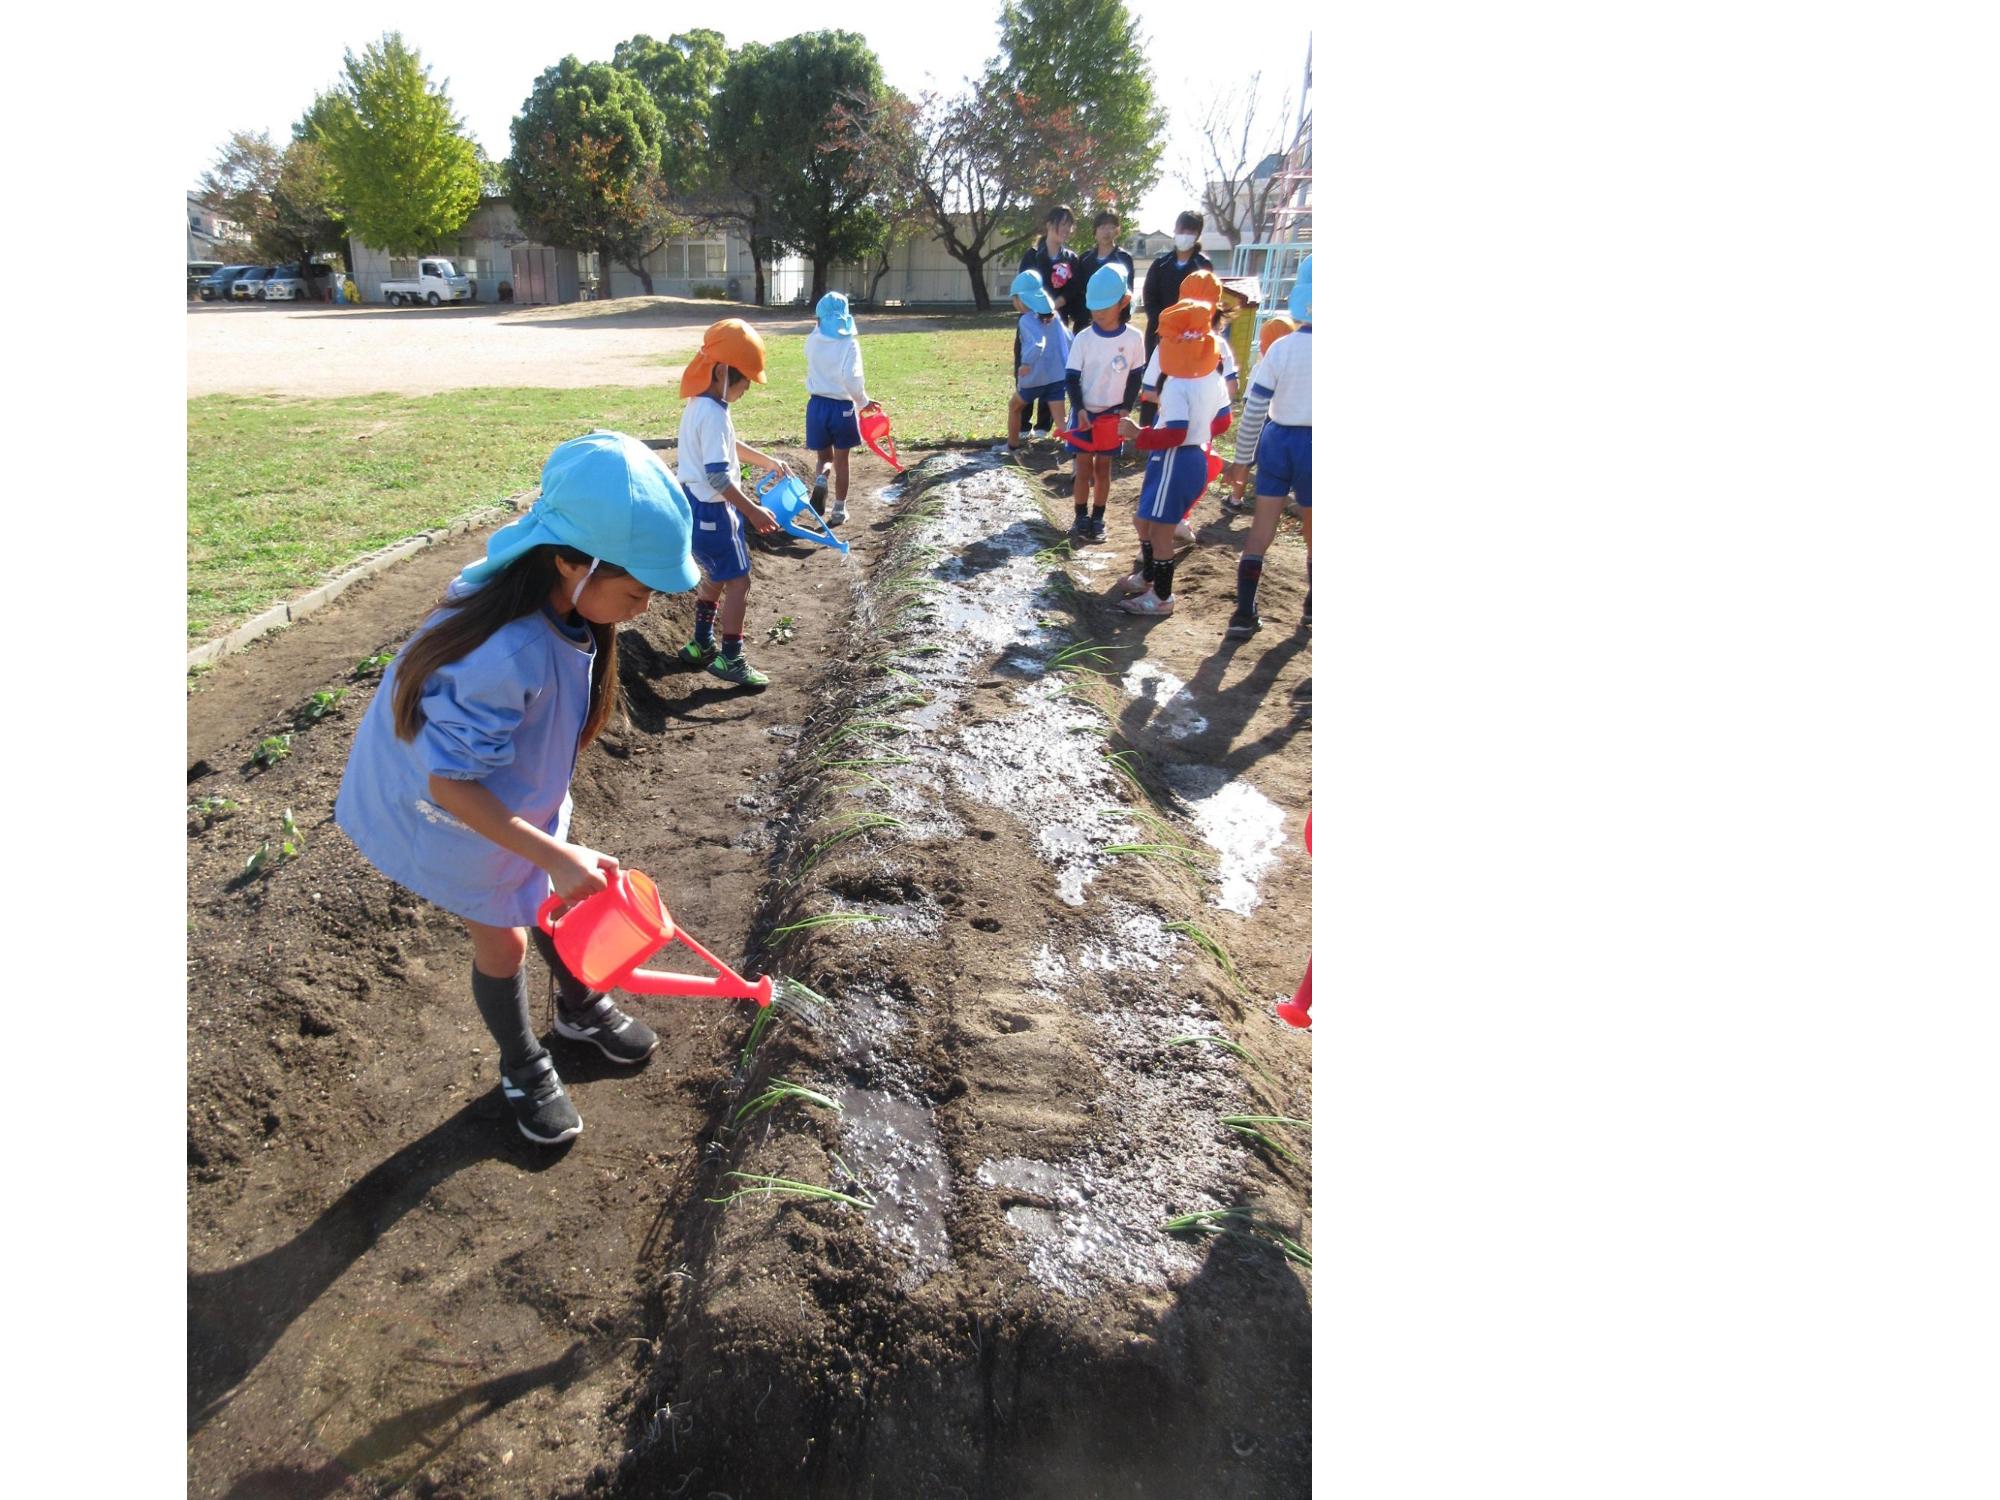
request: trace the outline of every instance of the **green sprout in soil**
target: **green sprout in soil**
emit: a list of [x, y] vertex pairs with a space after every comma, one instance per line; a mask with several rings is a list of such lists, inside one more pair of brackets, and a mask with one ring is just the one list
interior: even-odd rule
[[1268, 1149], [1287, 1160], [1303, 1165], [1302, 1158], [1270, 1135], [1254, 1126], [1235, 1122], [1243, 1117], [1223, 1117], [1221, 1123], [1234, 1132]]
[[774, 939], [794, 932], [810, 930], [831, 925], [872, 923], [886, 920], [878, 914], [850, 911], [836, 911], [818, 915], [774, 929], [770, 934]]
[[821, 769], [850, 769], [866, 766], [892, 766], [913, 764], [912, 757], [900, 755], [882, 755], [876, 756], [821, 761], [817, 763]]
[[760, 1006], [739, 1056], [739, 1065], [745, 1069], [749, 1067], [751, 1060], [775, 1018], [774, 1008], [770, 1006]]
[[1107, 752], [1104, 758], [1108, 768], [1136, 792], [1144, 800], [1156, 806], [1160, 805], [1138, 774], [1138, 758], [1135, 752], [1128, 750]]
[[1185, 846], [1170, 845], [1153, 842], [1128, 842], [1108, 845], [1101, 851], [1106, 854], [1137, 857], [1178, 864], [1186, 868], [1199, 871], [1204, 868], [1204, 862]]
[[1161, 1227], [1170, 1233], [1207, 1233], [1244, 1232], [1272, 1240], [1287, 1258], [1309, 1270], [1312, 1266], [1311, 1252], [1285, 1233], [1278, 1225], [1259, 1217], [1246, 1206], [1240, 1205], [1225, 1209], [1200, 1211], [1165, 1220]]
[[1281, 1087], [1276, 1079], [1240, 1044], [1231, 1039], [1213, 1035], [1191, 1034], [1169, 1038], [1164, 1045], [1175, 1046], [1199, 1044], [1210, 1044], [1230, 1053], [1250, 1066], [1274, 1087]]
[[789, 1101], [794, 1100], [838, 1113], [845, 1112], [841, 1104], [824, 1093], [780, 1079], [773, 1079], [761, 1093], [741, 1106], [732, 1118], [732, 1124], [739, 1125], [747, 1118], [770, 1110]]
[[352, 677], [361, 678], [380, 673], [396, 655], [395, 649], [389, 649], [368, 657], [357, 663], [350, 673]]
[[1215, 961], [1233, 985], [1240, 990], [1244, 987], [1231, 956], [1221, 942], [1192, 922], [1176, 921], [1164, 924], [1165, 931], [1186, 937]]
[[874, 1207], [873, 1199], [846, 1194], [825, 1186], [805, 1183], [777, 1176], [730, 1171], [724, 1175], [751, 1184], [719, 1198], [709, 1198], [708, 1202], [726, 1205], [731, 1204], [742, 1198], [778, 1194], [805, 1199], [837, 1203], [866, 1210]]
[[301, 725], [315, 723], [332, 713], [346, 694], [347, 688], [316, 691], [298, 717]]
[[900, 819], [886, 814], [870, 812], [855, 815], [847, 823], [838, 825], [830, 835], [816, 844], [806, 859], [801, 869], [802, 874], [831, 849], [848, 840], [869, 832], [884, 829], [899, 829], [905, 826]]
[[901, 736], [909, 732], [908, 728], [883, 719], [857, 719], [849, 722], [827, 739], [822, 749], [829, 750], [849, 739], [870, 733], [879, 733], [893, 736]]
[[1105, 669], [1118, 665], [1110, 654], [1114, 651], [1132, 648], [1109, 648], [1088, 641], [1074, 643], [1055, 652], [1048, 660], [1049, 669], [1060, 672], [1083, 671], [1105, 676]]
[[796, 633], [794, 617], [787, 615], [782, 617], [768, 630], [768, 640], [774, 644], [790, 642]]
[[267, 768], [272, 767], [291, 753], [292, 736], [289, 732], [268, 737], [259, 743], [251, 755], [254, 762]]
[[231, 816], [239, 810], [239, 804], [227, 798], [205, 796], [188, 805], [188, 817], [200, 819], [204, 829]]

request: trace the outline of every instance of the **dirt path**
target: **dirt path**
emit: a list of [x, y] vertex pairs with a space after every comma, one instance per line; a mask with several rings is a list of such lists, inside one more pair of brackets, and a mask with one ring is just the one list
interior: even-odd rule
[[[1111, 612], [1089, 587], [1070, 598], [1062, 637], [1143, 648], [1152, 667], [1087, 682], [1194, 843], [1220, 766], [1276, 810], [1278, 842], [1249, 848], [1218, 823], [1223, 869], [1204, 881], [1132, 860], [1097, 870], [1090, 900], [1193, 917], [1232, 951], [1247, 993], [1179, 940], [1159, 978], [1114, 988], [1036, 854], [1034, 830], [954, 780], [922, 806], [961, 825], [881, 859], [859, 838], [797, 880], [802, 841], [823, 839], [827, 773], [802, 770], [851, 709], [889, 629], [851, 579], [909, 561], [880, 465], [856, 463], [855, 572], [817, 548], [759, 555], [750, 638], [789, 613], [798, 637], [757, 653], [777, 681], [755, 700], [671, 667], [690, 607], [672, 600], [625, 638], [631, 724], [583, 756], [576, 781], [578, 835], [662, 876], [678, 919], [727, 958], [772, 945], [771, 929], [826, 904], [877, 904], [883, 924], [817, 933], [760, 961], [841, 991], [848, 1018], [821, 1038], [780, 1028], [759, 1070], [845, 1061], [855, 1136], [836, 1137], [864, 1173], [931, 1165], [905, 1104], [932, 1111], [955, 1187], [936, 1191], [951, 1271], [904, 1291], [910, 1265], [882, 1224], [823, 1207], [708, 1209], [727, 1165], [827, 1174], [813, 1121], [727, 1132], [745, 1016], [688, 1002], [644, 1002], [664, 1041], [636, 1076], [559, 1053], [587, 1127], [569, 1153], [537, 1152], [502, 1122], [491, 1044], [465, 994], [467, 949], [458, 925], [375, 876], [330, 823], [330, 807], [366, 685], [267, 772], [245, 761], [309, 694], [403, 633], [462, 558], [437, 548], [220, 668], [190, 698], [190, 797], [229, 797], [239, 809], [189, 838], [189, 1487], [190, 1495], [666, 1493], [760, 1494], [758, 1474], [800, 1474], [792, 1435], [820, 1436], [808, 1494], [919, 1493], [888, 1476], [969, 1475], [1030, 1440], [1074, 1495], [1102, 1493], [1102, 1442], [1136, 1434], [1129, 1421], [1091, 1445], [1072, 1429], [1109, 1396], [1152, 1413], [1184, 1412], [1191, 1388], [1212, 1394], [1203, 1494], [1304, 1493], [1304, 1323], [1304, 1285], [1264, 1243], [1236, 1235], [1184, 1250], [1146, 1230], [1170, 1275], [1112, 1287], [1091, 1271], [1064, 1291], [1036, 1278], [1067, 1206], [1028, 1170], [1103, 1141], [1086, 1076], [1153, 1093], [1161, 1081], [1309, 1114], [1303, 1045], [1267, 1012], [1292, 987], [1307, 940], [1308, 868], [1296, 835], [1308, 800], [1309, 646], [1287, 628], [1301, 592], [1302, 550], [1281, 538], [1266, 575], [1268, 632], [1243, 647], [1219, 648], [1235, 557], [1221, 522], [1182, 569], [1183, 612], [1153, 625]], [[1002, 652], [905, 659], [939, 717], [939, 752], [977, 773], [981, 735], [1003, 730], [1018, 686]], [[1287, 1164], [1250, 1155], [1221, 1136], [1173, 1173], [1189, 1194], [1254, 1192], [1310, 1239], [1302, 1186]], [[1271, 1067], [1272, 1088], [1181, 1048], [1164, 1074], [1154, 1032], [1168, 1023], [1236, 1035]], [[1031, 974], [1060, 961], [1084, 992], [1134, 1011], [1131, 1035], [1095, 1029], [1035, 995]], [[917, 1017], [918, 1033], [869, 1062], [839, 1046], [870, 1023], [869, 980]], [[908, 1426], [910, 1382], [986, 1416], [954, 1441]], [[289, 806], [307, 837], [301, 857], [243, 885], [236, 874]], [[971, 537], [937, 576], [964, 587], [1020, 569], [1021, 555]], [[1128, 566], [1124, 545], [1088, 552], [1074, 570], [1111, 581]], [[942, 923], [914, 957], [889, 939], [916, 915]], [[768, 1443], [758, 1455], [729, 1440], [733, 1423], [762, 1414]], [[1146, 1106], [1168, 1147], [1186, 1132], [1173, 1100]], [[993, 1190], [979, 1180], [989, 1162], [1029, 1184]], [[1012, 473], [1031, 484], [1059, 484], [1045, 458]], [[1112, 514], [1128, 513], [1137, 470], [1121, 476]]]
[[[571, 388], [604, 385], [645, 386], [677, 384], [681, 357], [698, 347], [702, 330], [721, 316], [745, 317], [767, 332], [805, 333], [811, 326], [810, 318], [739, 305], [660, 297], [530, 308], [486, 304], [439, 309], [190, 303], [187, 324], [187, 395], [256, 394], [329, 397], [385, 392], [416, 395], [478, 387]], [[871, 332], [921, 331], [948, 325], [932, 318], [885, 316], [870, 320]]]

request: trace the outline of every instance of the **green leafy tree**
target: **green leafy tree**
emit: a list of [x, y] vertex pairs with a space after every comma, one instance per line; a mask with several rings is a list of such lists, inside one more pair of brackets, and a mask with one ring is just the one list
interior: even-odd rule
[[868, 202], [872, 184], [862, 167], [866, 157], [850, 150], [830, 132], [837, 106], [844, 101], [871, 101], [883, 88], [880, 64], [861, 34], [844, 31], [819, 31], [794, 36], [763, 48], [745, 48], [732, 64], [726, 86], [748, 95], [762, 131], [759, 147], [779, 168], [771, 183], [774, 236], [811, 260], [813, 298], [826, 290], [827, 274], [832, 263], [863, 258], [883, 243], [887, 229], [882, 215]]
[[723, 34], [709, 29], [695, 29], [660, 41], [642, 33], [616, 45], [611, 66], [631, 74], [646, 88], [664, 122], [659, 164], [669, 189], [678, 195], [693, 191], [709, 163], [709, 126], [712, 104], [729, 66], [730, 55]]
[[1007, 0], [1000, 17], [1000, 56], [988, 66], [995, 83], [1044, 109], [1063, 109], [1071, 116], [1066, 126], [1084, 143], [1088, 154], [1065, 158], [1050, 200], [1067, 199], [1080, 210], [1087, 204], [1133, 209], [1158, 181], [1166, 121], [1154, 98], [1153, 81], [1136, 21], [1121, 0]]
[[320, 97], [308, 115], [308, 130], [325, 151], [336, 178], [349, 230], [366, 242], [397, 255], [423, 254], [457, 233], [478, 205], [482, 186], [476, 148], [462, 130], [442, 84], [434, 86], [417, 52], [392, 31], [357, 56], [346, 52], [343, 79], [331, 94]]
[[267, 133], [234, 132], [198, 186], [204, 202], [221, 216], [235, 222], [247, 236], [251, 254], [271, 262], [307, 261], [320, 252], [344, 247], [345, 234], [334, 175], [322, 149], [310, 140], [294, 139], [281, 149], [271, 142]]
[[753, 258], [754, 300], [761, 305], [765, 299], [766, 266], [789, 248], [783, 236], [778, 204], [793, 169], [776, 139], [782, 116], [795, 102], [772, 95], [764, 86], [770, 74], [763, 61], [769, 47], [750, 42], [732, 53], [721, 86], [711, 104], [706, 168], [699, 175], [693, 198], [694, 218], [707, 227], [734, 227], [748, 243]]
[[573, 54], [542, 73], [512, 126], [511, 201], [524, 230], [546, 243], [595, 249], [606, 272], [615, 260], [638, 274], [648, 295], [653, 289], [645, 258], [677, 230], [682, 222], [672, 209], [659, 163], [665, 124], [645, 87], [631, 74], [604, 63], [583, 64]]

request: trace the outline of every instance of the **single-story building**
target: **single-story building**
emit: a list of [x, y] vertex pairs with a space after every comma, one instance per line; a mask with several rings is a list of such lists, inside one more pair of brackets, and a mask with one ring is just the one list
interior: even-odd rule
[[[506, 198], [486, 198], [457, 235], [434, 248], [474, 282], [477, 302], [497, 302], [501, 283], [507, 284], [517, 304], [574, 302], [594, 285], [613, 298], [644, 295], [643, 281], [627, 267], [613, 263], [606, 284], [595, 253], [536, 244], [527, 238]], [[859, 303], [881, 306], [973, 304], [974, 297], [966, 267], [949, 256], [940, 237], [920, 234], [891, 246], [888, 268], [877, 277], [878, 260], [830, 267], [829, 285]], [[698, 231], [667, 243], [646, 259], [655, 294], [686, 297], [708, 294], [734, 301], [751, 301], [755, 291], [755, 268], [746, 237], [730, 228]], [[363, 302], [381, 302], [384, 281], [414, 277], [419, 256], [393, 257], [356, 239], [352, 243], [354, 278]], [[765, 265], [765, 306], [799, 306], [810, 300], [811, 265], [795, 255]], [[986, 266], [987, 288], [993, 300], [1003, 306], [1021, 256], [1018, 250], [991, 259]], [[1141, 248], [1152, 236], [1139, 236], [1127, 246], [1142, 265]]]

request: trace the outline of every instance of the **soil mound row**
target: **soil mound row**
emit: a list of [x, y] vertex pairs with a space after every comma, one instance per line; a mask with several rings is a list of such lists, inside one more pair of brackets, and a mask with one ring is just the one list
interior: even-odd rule
[[[653, 1360], [622, 1463], [589, 1483], [592, 1492], [874, 1495], [1305, 1494], [1310, 1450], [1306, 1131], [1307, 1100], [1237, 1048], [1250, 1004], [1219, 950], [1203, 941], [1204, 894], [1246, 873], [1222, 870], [1163, 777], [1112, 732], [1117, 656], [1084, 637], [1090, 610], [1062, 567], [1067, 551], [1017, 469], [989, 456], [949, 452], [929, 458], [901, 485], [892, 542], [857, 586], [849, 651], [830, 666], [781, 776], [770, 884], [756, 922], [766, 970], [798, 982], [799, 1005], [762, 1017], [712, 1096], [696, 1190], [676, 1205], [653, 1309]], [[1172, 1218], [1234, 1210], [1225, 1234], [1169, 1233]], [[1255, 1135], [1224, 1121], [1263, 1116]]]

